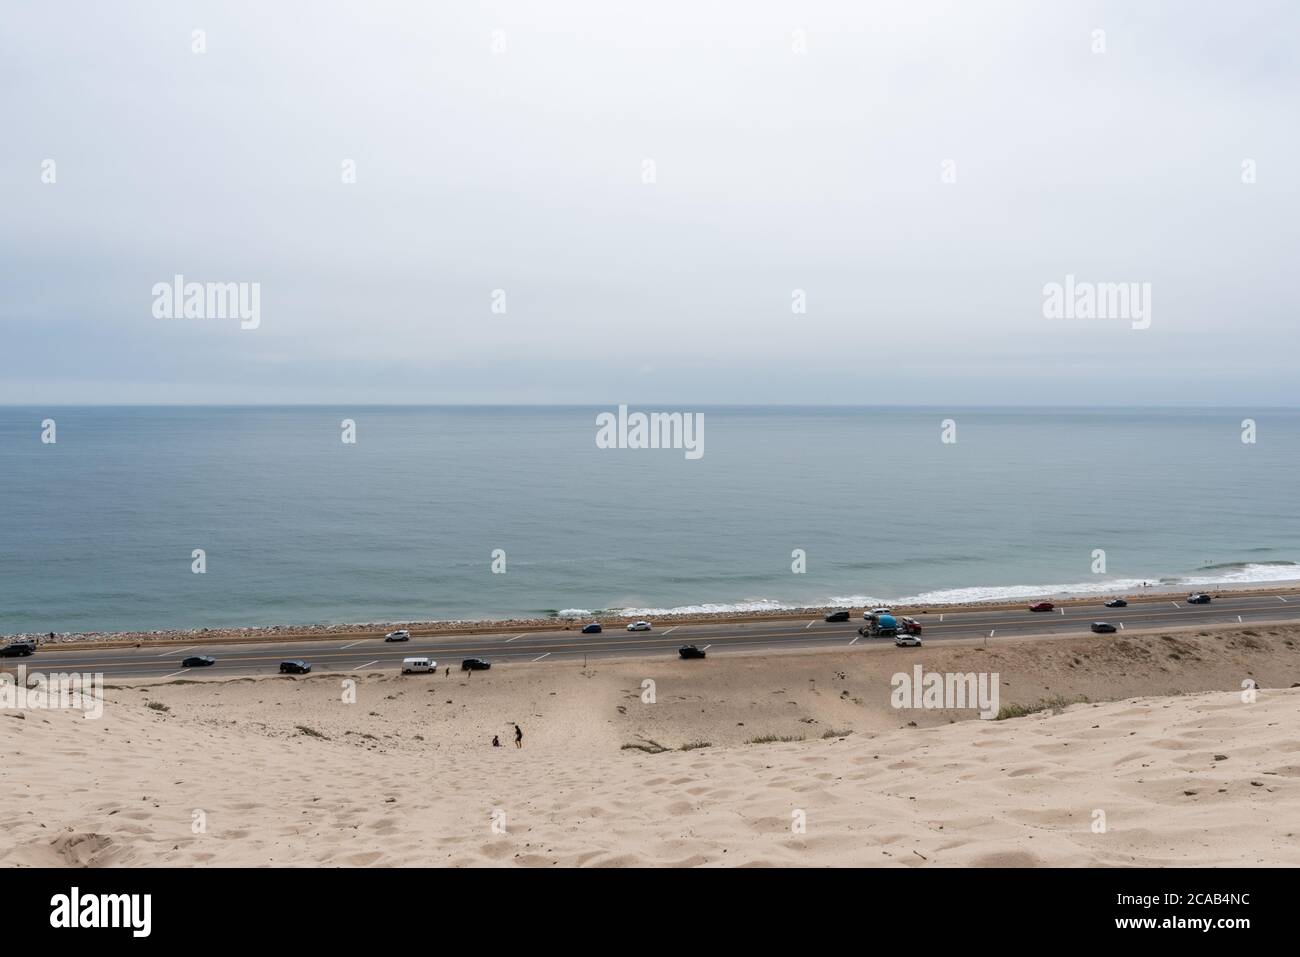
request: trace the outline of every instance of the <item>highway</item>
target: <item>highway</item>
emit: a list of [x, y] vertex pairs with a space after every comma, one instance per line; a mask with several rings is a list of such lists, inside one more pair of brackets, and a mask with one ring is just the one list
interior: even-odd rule
[[[311, 662], [314, 672], [357, 673], [398, 670], [402, 657], [431, 656], [457, 671], [464, 657], [489, 659], [495, 668], [516, 663], [616, 657], [675, 656], [680, 645], [694, 644], [713, 656], [726, 652], [892, 646], [892, 640], [857, 636], [860, 614], [845, 623], [828, 623], [818, 619], [656, 626], [652, 632], [633, 633], [611, 625], [602, 634], [583, 635], [574, 630], [465, 635], [443, 634], [390, 643], [378, 638], [347, 638], [253, 642], [142, 643], [141, 647], [79, 650], [73, 645], [44, 646], [28, 658], [0, 658], [0, 667], [8, 669], [23, 663], [29, 670], [102, 672], [106, 678], [147, 677], [164, 678], [276, 674], [282, 660], [301, 659]], [[1204, 605], [1187, 605], [1182, 596], [1131, 603], [1124, 609], [1105, 609], [1100, 598], [1095, 605], [1069, 606], [1040, 614], [1022, 610], [932, 612], [913, 616], [923, 623], [925, 645], [1025, 636], [1091, 636], [1090, 622], [1104, 620], [1123, 630], [1300, 621], [1300, 599], [1271, 596], [1228, 597]], [[185, 669], [179, 662], [188, 655], [208, 655], [217, 659], [213, 666]], [[1094, 635], [1099, 642], [1111, 635]]]

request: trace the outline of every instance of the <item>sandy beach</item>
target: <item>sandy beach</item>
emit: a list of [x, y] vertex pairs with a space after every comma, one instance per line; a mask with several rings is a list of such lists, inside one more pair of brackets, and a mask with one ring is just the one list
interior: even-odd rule
[[[1282, 626], [1065, 640], [995, 640], [985, 648], [868, 649], [729, 655], [698, 662], [658, 659], [522, 664], [472, 676], [368, 674], [113, 683], [100, 721], [67, 711], [4, 711], [0, 865], [448, 865], [453, 866], [680, 865], [1300, 865], [1300, 689], [1299, 626]], [[1002, 710], [1031, 712], [1002, 720], [978, 720], [971, 710], [894, 709], [890, 677], [917, 664], [928, 671], [997, 673]], [[1252, 679], [1261, 689], [1253, 702], [1243, 701], [1242, 683]], [[523, 727], [523, 748], [513, 746], [513, 724]]]

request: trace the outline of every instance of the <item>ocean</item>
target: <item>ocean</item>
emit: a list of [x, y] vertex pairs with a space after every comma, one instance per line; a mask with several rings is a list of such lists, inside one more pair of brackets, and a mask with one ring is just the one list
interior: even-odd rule
[[[599, 448], [596, 417], [617, 407], [106, 407], [0, 408], [0, 633], [95, 631], [526, 617], [620, 609], [638, 615], [908, 601], [926, 604], [1134, 590], [1143, 581], [1185, 588], [1300, 579], [1300, 515], [1295, 492], [1300, 466], [1300, 411], [1258, 409], [991, 409], [633, 406], [633, 410], [702, 412], [701, 456], [674, 449]], [[1243, 418], [1256, 421], [1256, 442], [1242, 442]], [[355, 444], [342, 442], [344, 419], [355, 422]], [[42, 442], [46, 419], [54, 420], [55, 442]], [[195, 549], [202, 549], [206, 571], [195, 574]]]

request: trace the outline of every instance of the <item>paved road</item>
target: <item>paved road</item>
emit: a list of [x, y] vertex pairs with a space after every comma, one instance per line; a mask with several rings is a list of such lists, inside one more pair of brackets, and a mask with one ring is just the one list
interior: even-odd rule
[[[820, 620], [666, 626], [645, 634], [608, 629], [601, 635], [581, 635], [575, 630], [565, 631], [437, 636], [390, 644], [375, 638], [220, 644], [150, 644], [128, 649], [43, 649], [28, 658], [0, 659], [0, 666], [27, 665], [29, 670], [103, 672], [106, 677], [190, 677], [277, 673], [280, 660], [303, 658], [312, 663], [315, 672], [395, 671], [404, 657], [427, 654], [456, 670], [464, 657], [483, 657], [499, 666], [512, 663], [589, 657], [674, 656], [681, 644], [695, 644], [713, 655], [720, 652], [835, 647], [893, 646], [889, 640], [858, 637], [859, 618], [846, 623], [826, 623]], [[1099, 600], [1095, 606], [1075, 606], [1042, 614], [1025, 610], [938, 612], [915, 616], [923, 622], [926, 645], [1016, 636], [1075, 636], [1091, 634], [1089, 624], [1100, 619], [1129, 630], [1244, 622], [1300, 621], [1300, 599], [1269, 596], [1216, 598], [1210, 606], [1188, 606], [1181, 598], [1135, 603], [1124, 609], [1106, 609]], [[189, 654], [210, 655], [218, 660], [212, 667], [184, 669], [179, 662]]]

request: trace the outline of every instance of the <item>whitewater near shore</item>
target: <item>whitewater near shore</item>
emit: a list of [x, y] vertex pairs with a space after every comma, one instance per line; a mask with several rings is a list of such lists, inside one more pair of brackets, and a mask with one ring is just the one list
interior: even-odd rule
[[[1300, 865], [1300, 686], [1299, 626], [1054, 640], [1007, 640], [976, 646], [720, 655], [699, 663], [667, 658], [510, 666], [474, 675], [315, 674], [309, 677], [121, 683], [110, 686], [104, 718], [90, 722], [69, 711], [0, 713], [0, 865], [897, 865]], [[968, 710], [896, 710], [890, 703], [891, 677], [920, 663], [926, 671], [996, 673], [1003, 710], [1042, 709], [1022, 716], [981, 722]], [[1254, 701], [1242, 700], [1245, 679], [1261, 687]], [[523, 748], [514, 747], [513, 724], [523, 727]]]

